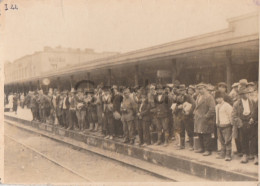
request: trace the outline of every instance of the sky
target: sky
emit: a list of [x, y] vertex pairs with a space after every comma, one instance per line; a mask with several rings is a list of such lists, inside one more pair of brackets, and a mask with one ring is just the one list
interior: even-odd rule
[[[26, 55], [43, 50], [44, 46], [56, 47], [58, 46], [83, 49], [87, 48], [91, 48], [98, 52], [106, 51], [119, 52], [123, 53], [173, 41], [227, 28], [228, 24], [227, 19], [260, 10], [257, 4], [260, 0], [0, 0], [0, 56], [1, 61], [12, 61]], [[19, 10], [10, 10], [11, 4], [16, 5]], [[9, 5], [9, 9], [5, 12], [5, 4]]]

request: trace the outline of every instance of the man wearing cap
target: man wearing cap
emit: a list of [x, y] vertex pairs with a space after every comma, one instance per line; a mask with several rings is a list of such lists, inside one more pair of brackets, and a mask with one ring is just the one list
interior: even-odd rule
[[226, 161], [230, 161], [231, 159], [231, 155], [232, 147], [231, 149], [232, 133], [232, 127], [231, 122], [232, 106], [224, 101], [224, 94], [223, 92], [217, 91], [215, 95], [216, 103], [217, 101], [216, 110], [216, 119], [217, 133], [219, 141], [221, 145], [221, 150], [220, 154], [218, 154], [217, 158], [220, 159], [224, 159], [224, 157]]
[[[157, 121], [156, 116], [156, 109], [155, 100], [156, 94], [155, 85], [151, 84], [146, 88], [148, 88], [148, 92], [147, 96], [148, 102], [150, 105], [151, 119], [150, 132], [150, 136], [152, 136], [152, 133], [156, 131], [156, 125]], [[153, 138], [151, 138], [151, 142], [154, 143]]]
[[239, 98], [238, 89], [239, 83], [235, 83], [232, 85], [232, 89], [230, 93], [229, 94], [229, 95], [231, 98], [233, 102], [233, 103]]
[[120, 107], [123, 100], [123, 96], [119, 93], [118, 88], [117, 86], [113, 86], [112, 89], [113, 87], [113, 94], [112, 98], [113, 106], [113, 113], [115, 125], [115, 135], [119, 137], [122, 136], [123, 136], [123, 125], [121, 120], [121, 116]]
[[195, 151], [197, 153], [203, 153], [203, 156], [207, 156], [211, 155], [211, 146], [210, 148], [211, 135], [214, 131], [214, 126], [215, 120], [214, 122], [215, 112], [215, 102], [214, 98], [210, 95], [206, 89], [207, 88], [206, 84], [202, 83], [201, 83], [197, 85], [197, 86], [199, 93], [199, 94], [196, 101], [196, 106], [194, 112], [194, 132], [198, 134], [199, 138], [200, 145], [200, 149]]
[[98, 88], [94, 90], [94, 96], [96, 108], [97, 120], [97, 125], [96, 123], [94, 131], [101, 131], [102, 123], [102, 115], [103, 111], [102, 96], [102, 90], [99, 86]]
[[50, 105], [50, 101], [48, 97], [46, 97], [48, 96], [44, 94], [42, 90], [40, 91], [39, 100], [40, 116], [41, 122], [44, 122], [45, 123], [47, 118], [49, 115]]
[[123, 123], [124, 137], [124, 143], [128, 143], [130, 139], [130, 144], [134, 144], [134, 138], [135, 140], [134, 131], [134, 122], [135, 116], [137, 112], [137, 106], [134, 101], [130, 98], [130, 91], [127, 87], [122, 94], [124, 95], [120, 110], [122, 114], [122, 115], [121, 119]]
[[180, 93], [177, 98], [177, 105], [174, 114], [174, 122], [179, 129], [180, 141], [180, 147], [179, 145], [178, 149], [184, 149], [185, 147], [185, 131], [187, 132], [189, 139], [189, 149], [192, 150], [193, 150], [193, 142], [194, 130], [193, 113], [195, 106], [195, 102], [192, 97], [188, 94], [186, 92], [186, 88], [184, 84], [181, 84], [179, 87], [179, 93]]
[[233, 104], [232, 98], [227, 94], [227, 84], [225, 82], [222, 82], [218, 83], [218, 90], [224, 94], [224, 101], [228, 103], [232, 106]]
[[69, 124], [69, 109], [70, 105], [69, 105], [70, 103], [69, 102], [68, 91], [66, 90], [64, 90], [63, 93], [62, 105], [61, 106], [62, 110], [62, 114], [63, 126], [64, 128], [68, 128]]
[[162, 85], [157, 85], [157, 94], [155, 97], [156, 113], [156, 126], [157, 130], [158, 138], [156, 145], [160, 145], [162, 142], [162, 136], [164, 133], [164, 146], [166, 146], [168, 145], [169, 135], [169, 120], [168, 116], [169, 112], [168, 96], [163, 92], [163, 88]]
[[115, 125], [113, 115], [113, 105], [112, 100], [111, 87], [107, 86], [105, 87], [104, 88], [104, 95], [102, 96], [103, 108], [103, 131], [105, 134], [105, 139], [113, 139], [115, 135]]
[[87, 108], [87, 118], [90, 125], [90, 126], [89, 130], [92, 131], [95, 129], [95, 126], [98, 126], [97, 109], [96, 106], [96, 98], [94, 96], [94, 91], [93, 89], [89, 89], [87, 92], [87, 104], [86, 102]]
[[38, 100], [37, 102], [38, 98], [37, 91], [34, 91], [31, 96], [29, 106], [30, 104], [30, 106], [32, 113], [33, 117], [33, 121], [39, 121], [39, 116], [38, 112], [39, 108]]
[[238, 134], [240, 143], [242, 148], [241, 149], [243, 156], [241, 160], [241, 163], [247, 163], [248, 159], [252, 159], [250, 157], [254, 158], [254, 163], [258, 165], [258, 147], [257, 143], [258, 137], [258, 108], [256, 104], [252, 100], [248, 98], [248, 93], [249, 93], [248, 89], [244, 86], [243, 86], [239, 88], [238, 92], [240, 96], [240, 98], [234, 103], [232, 115], [232, 122], [234, 126], [237, 126], [238, 130]]
[[86, 117], [86, 106], [84, 100], [84, 94], [82, 88], [78, 88], [77, 91], [77, 93], [75, 97], [76, 103], [76, 114], [78, 122], [79, 130], [82, 131], [85, 129]]
[[151, 120], [150, 105], [148, 101], [146, 92], [145, 90], [141, 90], [141, 103], [138, 108], [137, 116], [139, 121], [138, 122], [138, 129], [139, 141], [139, 145], [141, 145], [146, 146], [151, 144], [150, 133], [149, 129]]
[[248, 95], [250, 99], [256, 103], [257, 103], [258, 99], [258, 95], [255, 84], [254, 82], [250, 82], [247, 84], [248, 92], [249, 90], [249, 95]]
[[70, 130], [76, 128], [78, 128], [77, 125], [76, 108], [77, 104], [75, 96], [76, 92], [74, 88], [72, 88], [69, 96], [69, 127], [66, 129]]
[[58, 122], [59, 125], [62, 126], [63, 126], [62, 111], [62, 104], [63, 96], [60, 91], [61, 90], [57, 90], [56, 97], [56, 115]]

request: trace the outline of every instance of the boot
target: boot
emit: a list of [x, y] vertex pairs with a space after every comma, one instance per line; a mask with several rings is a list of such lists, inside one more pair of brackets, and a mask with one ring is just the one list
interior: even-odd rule
[[227, 150], [226, 154], [225, 161], [231, 161], [232, 157], [231, 159], [231, 150]]
[[186, 138], [182, 137], [180, 139], [180, 146], [176, 149], [180, 150], [185, 149], [185, 139]]
[[92, 131], [93, 131], [94, 125], [95, 124], [91, 123], [90, 124], [89, 130]]
[[224, 159], [226, 155], [226, 153], [224, 149], [221, 149], [220, 153], [218, 155], [217, 153], [216, 159]]
[[155, 145], [160, 145], [161, 143], [161, 135], [163, 134], [159, 133], [158, 132], [158, 137], [157, 141]]
[[193, 137], [189, 139], [189, 150], [192, 151], [194, 150], [193, 144], [194, 145], [193, 139], [194, 141]]
[[95, 127], [94, 131], [97, 132], [98, 130], [98, 123], [95, 123]]
[[258, 165], [258, 156], [256, 154], [254, 157], [254, 165]]
[[240, 162], [243, 163], [248, 163], [248, 158], [246, 154], [244, 154]]
[[165, 138], [164, 145], [165, 147], [168, 146], [169, 134], [168, 132], [165, 132]]

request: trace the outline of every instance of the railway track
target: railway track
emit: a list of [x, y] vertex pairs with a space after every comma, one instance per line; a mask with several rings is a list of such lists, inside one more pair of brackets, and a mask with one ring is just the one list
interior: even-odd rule
[[94, 182], [96, 181], [92, 179], [81, 174], [76, 171], [75, 171], [61, 163], [42, 153], [34, 148], [23, 143], [10, 136], [5, 134], [4, 136], [18, 144], [22, 146], [39, 155], [45, 159], [66, 170], [72, 173], [88, 182]]
[[[138, 177], [139, 181], [144, 179], [145, 180], [150, 180], [155, 182], [176, 181], [158, 174], [156, 174], [144, 168], [136, 166], [134, 162], [130, 159], [130, 163], [126, 163], [121, 156], [117, 155], [116, 159], [108, 156], [104, 156], [101, 154], [94, 151], [89, 151], [66, 142], [44, 134], [39, 131], [29, 131], [19, 126], [12, 125], [5, 121], [6, 126], [5, 129], [6, 131], [4, 135], [6, 138], [11, 140], [17, 143], [42, 157], [52, 163], [73, 174], [90, 183], [104, 181], [111, 181], [111, 179], [105, 176], [97, 177], [93, 174], [94, 175], [90, 175], [94, 172], [100, 172], [100, 170], [95, 168], [91, 163], [89, 166], [88, 161], [93, 161], [88, 159], [89, 155], [97, 157], [97, 160], [92, 159], [94, 162], [97, 161], [98, 167], [104, 170], [108, 168], [102, 166], [110, 166], [118, 168], [117, 174], [112, 172], [111, 171], [112, 177], [119, 177], [119, 181], [124, 182], [130, 179], [131, 181], [131, 177]], [[60, 156], [56, 148], [57, 144], [62, 152], [64, 150], [60, 148], [72, 149], [71, 150], [82, 154], [83, 157], [80, 157], [80, 161], [83, 161], [87, 164], [78, 164], [79, 160], [73, 161], [69, 160], [70, 163], [64, 161], [64, 159], [60, 159], [56, 157], [57, 152]], [[61, 156], [72, 156], [77, 159], [78, 156], [72, 155], [67, 151], [65, 149], [64, 153], [69, 153]], [[37, 141], [45, 141], [40, 147]], [[49, 142], [53, 143], [52, 147], [48, 147]], [[30, 138], [38, 138], [34, 139], [36, 143], [32, 142], [32, 139], [28, 140]], [[92, 172], [89, 173], [86, 169], [90, 169]], [[55, 149], [52, 149], [54, 144], [56, 144]], [[113, 178], [112, 181], [118, 181]], [[50, 151], [55, 150], [55, 153]], [[127, 156], [123, 158], [128, 159]], [[102, 164], [98, 161], [104, 162]], [[100, 175], [101, 173], [106, 171], [101, 171]], [[108, 172], [104, 173], [107, 174]]]

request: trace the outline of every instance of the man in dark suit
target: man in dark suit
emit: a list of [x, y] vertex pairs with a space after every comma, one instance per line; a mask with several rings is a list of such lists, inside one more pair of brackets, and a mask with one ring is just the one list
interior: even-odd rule
[[215, 121], [214, 122], [215, 112], [215, 101], [212, 95], [209, 94], [206, 89], [207, 85], [203, 83], [201, 83], [197, 85], [197, 89], [199, 90], [199, 94], [196, 101], [196, 106], [194, 112], [194, 132], [198, 134], [199, 138], [200, 145], [200, 149], [194, 152], [199, 153], [203, 153], [203, 156], [207, 156], [211, 155], [211, 150], [212, 150], [210, 146], [211, 135], [214, 131], [214, 127]]
[[70, 105], [69, 101], [68, 92], [66, 89], [65, 91], [63, 91], [62, 107], [62, 112], [63, 126], [64, 128], [68, 128], [69, 126], [69, 109]]
[[169, 117], [168, 119], [169, 111], [168, 96], [163, 92], [163, 88], [162, 85], [157, 85], [157, 95], [155, 96], [156, 114], [156, 126], [158, 135], [158, 139], [156, 145], [160, 145], [161, 143], [162, 134], [164, 133], [165, 140], [164, 142], [164, 146], [166, 146], [168, 145], [169, 133]]
[[257, 146], [258, 138], [258, 108], [256, 103], [249, 98], [248, 97], [249, 90], [245, 87], [240, 87], [238, 91], [240, 97], [234, 104], [232, 114], [232, 124], [238, 128], [239, 135], [239, 140], [242, 148], [241, 148], [243, 155], [242, 160], [241, 158], [241, 163], [246, 163], [248, 162], [248, 158], [251, 159], [250, 157], [251, 155], [253, 160], [254, 158], [254, 164], [258, 165], [258, 144]]
[[121, 114], [120, 110], [121, 102], [123, 101], [123, 97], [118, 91], [118, 87], [116, 86], [114, 86], [112, 87], [113, 91], [112, 101], [113, 103], [113, 111], [115, 126], [115, 135], [118, 136], [122, 136], [123, 134], [123, 125], [121, 121], [121, 118], [119, 117]]
[[124, 95], [120, 110], [122, 114], [122, 115], [121, 119], [123, 123], [124, 135], [124, 143], [128, 143], [130, 138], [130, 144], [134, 144], [134, 138], [135, 140], [134, 131], [134, 122], [137, 109], [137, 106], [133, 99], [130, 96], [130, 92], [129, 88], [126, 88], [123, 93]]
[[179, 102], [177, 110], [178, 110], [181, 112], [179, 113], [180, 117], [180, 144], [179, 149], [184, 149], [185, 147], [185, 131], [187, 132], [189, 139], [189, 144], [190, 150], [193, 150], [193, 143], [194, 129], [193, 112], [195, 107], [195, 103], [194, 99], [190, 95], [186, 93], [186, 88], [184, 84], [182, 85], [180, 85], [179, 89], [180, 95], [178, 96], [182, 99]]
[[150, 131], [149, 129], [151, 121], [151, 116], [150, 109], [151, 107], [148, 101], [146, 92], [144, 91], [146, 90], [142, 90], [141, 93], [141, 103], [138, 108], [138, 111], [137, 116], [139, 121], [138, 122], [138, 133], [140, 141], [139, 140], [139, 145], [141, 145], [146, 146], [151, 144]]

